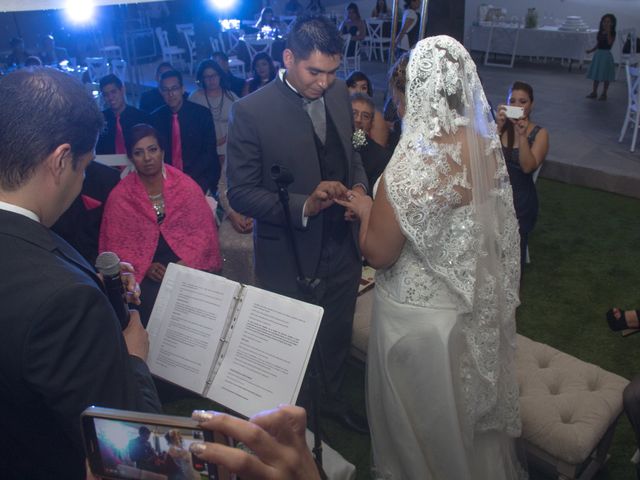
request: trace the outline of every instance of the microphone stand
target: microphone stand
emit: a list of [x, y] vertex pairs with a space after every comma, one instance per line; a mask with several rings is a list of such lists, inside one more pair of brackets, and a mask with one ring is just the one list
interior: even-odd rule
[[[318, 278], [305, 277], [303, 272], [301, 259], [295, 237], [289, 204], [288, 186], [294, 181], [293, 175], [284, 167], [279, 165], [273, 165], [270, 171], [272, 180], [276, 183], [278, 190], [278, 196], [284, 212], [287, 234], [292, 248], [297, 274], [296, 282], [306, 300], [317, 305], [318, 301], [316, 294], [321, 282]], [[322, 478], [327, 478], [322, 468], [322, 446], [321, 442], [319, 418], [320, 375], [324, 375], [319, 348], [317, 343], [312, 350], [311, 367], [309, 377], [311, 388], [311, 410], [314, 438], [314, 446], [312, 450]], [[323, 378], [325, 386], [327, 381]]]

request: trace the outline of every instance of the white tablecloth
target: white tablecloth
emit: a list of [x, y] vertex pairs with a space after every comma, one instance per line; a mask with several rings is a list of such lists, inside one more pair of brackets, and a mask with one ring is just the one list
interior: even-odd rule
[[[572, 60], [580, 62], [587, 58], [585, 51], [595, 46], [596, 42], [597, 30], [592, 30], [581, 32], [561, 31], [556, 27], [543, 27], [535, 29], [522, 28], [511, 25], [497, 25], [492, 27], [488, 26], [471, 26], [466, 37], [465, 45], [469, 50], [512, 55], [514, 51], [514, 44], [517, 36], [517, 43], [514, 55], [525, 56], [546, 57]], [[617, 42], [611, 51], [617, 59], [618, 50]], [[493, 28], [491, 45], [488, 45], [489, 37]]]

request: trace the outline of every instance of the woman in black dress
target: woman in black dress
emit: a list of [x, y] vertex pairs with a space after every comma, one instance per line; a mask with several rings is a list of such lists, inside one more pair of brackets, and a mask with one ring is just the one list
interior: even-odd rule
[[534, 174], [541, 165], [547, 154], [549, 146], [549, 137], [546, 129], [532, 122], [530, 116], [533, 106], [534, 96], [532, 87], [524, 82], [517, 81], [512, 85], [507, 98], [507, 103], [511, 106], [522, 107], [524, 113], [518, 118], [508, 118], [506, 105], [499, 105], [496, 120], [504, 155], [513, 191], [514, 205], [519, 224], [521, 249], [521, 263], [524, 267], [526, 256], [528, 237], [536, 222], [538, 211], [538, 201], [534, 178]]

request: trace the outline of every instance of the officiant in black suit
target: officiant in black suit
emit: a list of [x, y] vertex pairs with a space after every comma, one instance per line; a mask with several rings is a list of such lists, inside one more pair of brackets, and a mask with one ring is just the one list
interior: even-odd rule
[[361, 271], [361, 258], [357, 245], [357, 224], [346, 219], [347, 212], [333, 200], [346, 196], [348, 188], [367, 191], [367, 179], [358, 154], [352, 147], [353, 123], [347, 88], [344, 82], [335, 78], [340, 65], [343, 42], [335, 26], [327, 17], [298, 17], [291, 27], [283, 57], [285, 67], [271, 83], [256, 92], [236, 102], [232, 108], [228, 142], [228, 199], [235, 210], [254, 219], [255, 271], [261, 287], [293, 297], [304, 298], [296, 282], [296, 268], [285, 225], [285, 218], [270, 171], [273, 165], [283, 166], [292, 173], [294, 180], [289, 187], [290, 205], [296, 241], [302, 254], [302, 266], [305, 276], [322, 279], [321, 287], [316, 291], [316, 302], [325, 309], [317, 340], [327, 381], [325, 395], [320, 404], [322, 411], [355, 430], [364, 432], [367, 428], [364, 418], [352, 412], [340, 393], [350, 346], [355, 303]]
[[102, 114], [81, 83], [63, 72], [50, 68], [20, 69], [0, 78], [0, 263], [3, 273], [0, 277], [0, 327], [4, 342], [0, 350], [0, 423], [2, 430], [0, 445], [0, 478], [85, 480], [85, 458], [80, 429], [80, 413], [90, 405], [133, 410], [158, 412], [161, 407], [145, 360], [148, 353], [148, 337], [136, 312], [132, 311], [129, 326], [123, 331], [99, 279], [91, 266], [67, 243], [48, 229], [80, 193], [86, 168], [93, 159], [96, 139], [103, 122]]

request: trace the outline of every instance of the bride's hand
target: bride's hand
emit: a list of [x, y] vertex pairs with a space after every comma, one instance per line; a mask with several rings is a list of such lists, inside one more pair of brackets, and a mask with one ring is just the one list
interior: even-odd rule
[[336, 199], [335, 202], [346, 208], [345, 217], [346, 220], [353, 220], [356, 218], [360, 220], [369, 214], [373, 201], [369, 196], [357, 190], [348, 190], [344, 197]]

